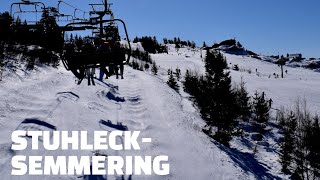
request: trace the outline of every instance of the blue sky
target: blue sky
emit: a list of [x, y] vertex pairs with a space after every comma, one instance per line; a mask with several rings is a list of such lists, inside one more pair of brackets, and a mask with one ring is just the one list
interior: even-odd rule
[[[262, 1], [254, 0], [198, 0], [196, 1], [184, 0], [108, 0], [114, 4], [113, 9], [116, 17], [121, 18], [126, 21], [131, 39], [136, 36], [151, 35], [155, 35], [159, 39], [163, 37], [167, 37], [171, 38], [175, 36], [188, 40], [194, 40], [199, 46], [204, 40], [209, 44], [231, 38], [235, 38], [241, 42], [245, 47], [258, 53], [269, 54], [303, 53], [307, 57], [320, 57], [320, 1], [314, 0], [266, 0]], [[85, 10], [89, 10], [88, 3], [93, 3], [102, 2], [99, 0], [64, 0], [67, 2]], [[10, 4], [13, 0], [1, 1], [0, 11], [9, 10]], [[47, 4], [53, 6], [57, 5], [58, 0], [51, 0], [45, 1], [41, 0]], [[72, 8], [63, 7], [66, 12], [73, 13]]]

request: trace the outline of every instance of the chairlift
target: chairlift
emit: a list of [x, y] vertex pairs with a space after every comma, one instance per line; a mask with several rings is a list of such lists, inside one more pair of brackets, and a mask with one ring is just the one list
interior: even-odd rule
[[[130, 61], [131, 55], [131, 46], [130, 46], [128, 34], [125, 23], [120, 19], [115, 19], [113, 20], [104, 20], [96, 21], [93, 25], [93, 21], [81, 22], [70, 23], [63, 28], [63, 32], [69, 31], [88, 30], [97, 30], [94, 25], [102, 24], [109, 23], [121, 22], [123, 26], [129, 46], [129, 49], [127, 59], [124, 59], [124, 61], [117, 61], [122, 58], [120, 56], [124, 55], [127, 52], [123, 49], [117, 52], [111, 48], [110, 52], [92, 51], [75, 51], [68, 45], [66, 45], [70, 47], [66, 47], [62, 57], [62, 61], [66, 69], [71, 71], [79, 80], [80, 83], [85, 77], [85, 70], [89, 68], [101, 68], [106, 75], [109, 72], [104, 67], [112, 65], [116, 66], [121, 65]], [[112, 39], [104, 33], [100, 34], [99, 38], [102, 42], [107, 41], [115, 43], [120, 41], [120, 36], [118, 35], [118, 31], [113, 31], [113, 33], [117, 32], [116, 39]], [[113, 30], [118, 30], [117, 28], [113, 28]], [[108, 27], [110, 30], [110, 26], [105, 26]], [[115, 37], [115, 33], [114, 35], [111, 37]], [[107, 31], [110, 33], [111, 31]]]
[[[55, 16], [57, 21], [62, 22], [73, 22], [74, 17], [71, 15], [63, 14], [57, 13], [59, 14], [53, 15]], [[62, 17], [63, 17], [67, 18], [62, 20], [60, 18]]]
[[[37, 29], [39, 25], [38, 24], [37, 13], [42, 13], [45, 8], [45, 4], [41, 2], [21, 1], [23, 2], [16, 2], [11, 4], [10, 10], [10, 14], [14, 19], [16, 15], [17, 14], [21, 14], [32, 13], [36, 14], [36, 21], [25, 20], [27, 21], [27, 25], [20, 26], [14, 23], [13, 24], [12, 28], [14, 29], [12, 30], [18, 30], [16, 29], [24, 28], [32, 30], [33, 29]], [[34, 6], [34, 10], [24, 10], [23, 11], [22, 6]], [[17, 11], [13, 13], [13, 7], [16, 6], [18, 7], [18, 11]], [[40, 10], [37, 8], [40, 4], [42, 7], [42, 9]]]
[[[91, 17], [89, 21], [77, 22], [69, 23], [63, 28], [63, 32], [69, 31], [86, 30], [92, 30], [92, 34], [96, 35], [95, 42], [98, 42], [100, 39], [99, 49], [97, 46], [95, 50], [91, 47], [83, 51], [81, 50], [75, 51], [71, 45], [66, 45], [65, 50], [62, 56], [62, 61], [66, 69], [71, 71], [78, 79], [80, 84], [85, 77], [85, 73], [86, 69], [93, 68], [99, 68], [107, 74], [106, 66], [123, 66], [124, 63], [129, 63], [131, 56], [131, 48], [130, 44], [127, 30], [126, 25], [124, 21], [120, 19], [114, 19], [113, 14], [110, 9], [108, 5], [107, 0], [105, 0], [105, 4], [89, 4], [93, 7], [93, 11], [90, 11], [90, 16], [93, 14], [97, 14], [97, 17]], [[116, 22], [121, 23], [125, 32], [129, 47], [128, 53], [124, 48], [117, 47], [120, 42], [119, 30], [117, 26], [115, 26]], [[105, 11], [97, 11], [93, 6], [104, 5]], [[103, 17], [108, 14], [112, 15], [111, 19], [104, 20]], [[112, 46], [108, 48], [109, 50], [101, 48], [102, 47], [107, 46], [107, 42]], [[127, 58], [124, 57], [127, 52]]]
[[21, 6], [34, 6], [35, 8], [36, 13], [37, 11], [37, 7], [38, 5], [42, 5], [42, 9], [45, 9], [46, 6], [45, 5], [43, 2], [36, 2], [26, 1], [22, 0], [22, 2], [16, 2], [11, 4], [10, 11], [10, 16], [13, 16], [12, 10], [13, 12], [13, 6], [18, 6], [21, 13], [21, 10], [22, 12]]

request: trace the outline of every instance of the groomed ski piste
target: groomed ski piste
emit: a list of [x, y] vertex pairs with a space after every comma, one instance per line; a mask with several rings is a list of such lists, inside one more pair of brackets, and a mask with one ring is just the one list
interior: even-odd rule
[[[85, 177], [79, 176], [11, 176], [11, 158], [16, 155], [67, 156], [75, 155], [82, 156], [93, 156], [93, 151], [64, 151], [60, 150], [54, 151], [41, 150], [33, 151], [29, 148], [23, 151], [11, 151], [11, 133], [16, 130], [23, 129], [34, 130], [87, 131], [90, 136], [95, 131], [108, 131], [117, 130], [118, 126], [126, 127], [130, 131], [141, 131], [141, 137], [147, 137], [152, 139], [152, 143], [140, 144], [142, 150], [136, 151], [105, 151], [99, 152], [106, 155], [133, 156], [152, 156], [165, 155], [169, 156], [170, 175], [166, 176], [153, 175], [149, 176], [132, 176], [131, 179], [197, 179], [201, 180], [208, 179], [285, 179], [289, 178], [281, 173], [281, 168], [276, 150], [278, 144], [276, 140], [279, 136], [276, 129], [271, 131], [269, 135], [264, 139], [265, 143], [258, 144], [258, 153], [253, 154], [253, 149], [248, 147], [253, 146], [252, 141], [235, 138], [231, 143], [231, 148], [224, 147], [205, 135], [202, 130], [205, 123], [201, 118], [197, 109], [189, 99], [189, 95], [183, 92], [181, 82], [179, 93], [169, 87], [166, 83], [168, 76], [166, 71], [170, 68], [180, 68], [183, 74], [188, 69], [197, 71], [200, 75], [205, 72], [204, 63], [200, 56], [200, 51], [186, 48], [181, 48], [178, 55], [173, 45], [169, 46], [169, 54], [152, 54], [152, 59], [160, 66], [158, 76], [147, 71], [143, 72], [134, 70], [130, 66], [125, 66], [124, 80], [118, 80], [113, 77], [100, 81], [95, 79], [95, 86], [88, 86], [85, 79], [81, 85], [76, 84], [73, 74], [65, 70], [62, 64], [57, 68], [38, 65], [31, 73], [19, 68], [15, 72], [7, 69], [0, 84], [0, 171], [1, 179], [41, 180], [46, 179], [85, 179]], [[288, 72], [283, 79], [277, 79], [272, 76], [273, 73], [280, 73], [280, 69], [277, 65], [245, 56], [240, 56], [225, 54], [229, 65], [238, 64], [240, 69], [251, 69], [252, 73], [230, 70], [233, 81], [239, 83], [242, 77], [251, 96], [255, 91], [265, 92], [268, 98], [272, 98], [274, 103], [273, 108], [287, 107], [291, 109], [298, 97], [306, 99], [310, 110], [315, 114], [320, 108], [320, 99], [318, 95], [320, 88], [320, 74], [307, 69], [284, 67]], [[115, 179], [120, 178], [115, 176], [108, 176], [107, 179]], [[133, 44], [133, 49], [137, 48], [137, 44]], [[124, 179], [130, 179], [126, 175]], [[92, 144], [92, 139], [88, 141]]]

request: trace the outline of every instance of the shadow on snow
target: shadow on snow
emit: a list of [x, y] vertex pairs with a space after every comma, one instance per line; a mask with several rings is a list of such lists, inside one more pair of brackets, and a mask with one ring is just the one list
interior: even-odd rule
[[241, 152], [238, 150], [234, 148], [230, 148], [222, 145], [218, 143], [213, 141], [213, 143], [227, 154], [233, 161], [238, 166], [247, 173], [251, 173], [258, 179], [274, 179], [281, 180], [281, 178], [275, 176], [269, 173], [267, 168], [262, 165], [261, 163], [256, 160], [253, 154]]

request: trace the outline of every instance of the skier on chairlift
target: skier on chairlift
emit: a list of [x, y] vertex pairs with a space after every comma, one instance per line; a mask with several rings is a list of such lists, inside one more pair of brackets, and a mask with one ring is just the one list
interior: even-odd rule
[[121, 45], [119, 41], [117, 41], [114, 46], [114, 50], [113, 48], [114, 53], [115, 69], [114, 67], [116, 74], [116, 78], [118, 79], [119, 74], [118, 69], [119, 71], [119, 67], [117, 66], [120, 66], [120, 71], [121, 79], [125, 79], [123, 77], [124, 68], [125, 56], [125, 49]]
[[[107, 59], [111, 51], [110, 46], [110, 45], [107, 41], [103, 40], [101, 40], [100, 43], [100, 45], [98, 49], [99, 58], [101, 58], [105, 60], [106, 62], [106, 57]], [[109, 72], [106, 68], [106, 63], [101, 63], [100, 66], [100, 75], [99, 79], [102, 80], [104, 75], [105, 74], [106, 74], [106, 78], [107, 80], [110, 75], [110, 66], [109, 68]]]
[[[95, 49], [93, 43], [89, 40], [88, 39], [85, 43], [85, 44], [82, 45], [81, 50], [86, 56], [86, 57], [90, 57], [91, 56], [95, 53]], [[95, 67], [89, 67], [86, 69], [86, 73], [88, 80], [88, 85], [91, 85], [92, 82], [92, 85], [95, 85], [94, 79], [95, 71]]]

